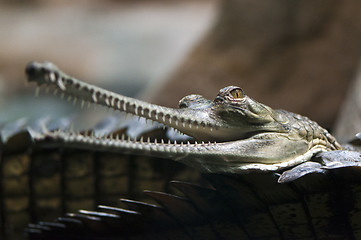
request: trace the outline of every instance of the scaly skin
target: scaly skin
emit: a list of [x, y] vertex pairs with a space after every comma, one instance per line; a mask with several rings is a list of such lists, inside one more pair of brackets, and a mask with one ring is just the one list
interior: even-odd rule
[[232, 86], [221, 89], [217, 96], [213, 101], [206, 99], [199, 95], [189, 95], [180, 100], [179, 109], [169, 108], [152, 104], [117, 94], [80, 81], [68, 76], [50, 63], [32, 63], [28, 65], [26, 71], [30, 82], [35, 82], [39, 85], [46, 85], [84, 105], [87, 102], [98, 104], [164, 124], [196, 139], [195, 143], [159, 142], [144, 141], [143, 138], [136, 140], [127, 140], [119, 136], [101, 139], [78, 133], [52, 132], [35, 136], [35, 141], [47, 143], [52, 142], [61, 142], [66, 147], [102, 150], [153, 156], [173, 159], [194, 167], [204, 172], [215, 173], [240, 173], [252, 170], [261, 171], [275, 171], [297, 165], [310, 160], [316, 154], [323, 151], [336, 150], [342, 149], [341, 145], [324, 129], [314, 122], [305, 117], [282, 110], [275, 110], [248, 97], [240, 88]]

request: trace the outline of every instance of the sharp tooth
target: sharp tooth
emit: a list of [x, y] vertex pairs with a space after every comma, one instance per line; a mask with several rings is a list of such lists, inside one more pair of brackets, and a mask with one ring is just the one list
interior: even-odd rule
[[125, 139], [125, 134], [123, 133], [121, 137], [121, 140], [124, 141]]
[[45, 123], [43, 123], [41, 124], [41, 128], [43, 132], [44, 133], [49, 133], [49, 131], [46, 126]]
[[81, 109], [85, 108], [84, 107], [85, 101], [83, 99], [81, 102]]
[[67, 101], [71, 101], [72, 97], [70, 94], [67, 98]]
[[198, 144], [196, 140], [195, 143], [196, 146]]
[[77, 100], [76, 96], [73, 100], [73, 104], [74, 106], [77, 102]]
[[141, 136], [140, 141], [142, 144], [143, 142], [143, 136]]
[[60, 89], [64, 91], [66, 90], [66, 88], [63, 81], [62, 82], [62, 78], [58, 78], [57, 84]]
[[150, 137], [147, 138], [147, 143], [150, 143]]
[[52, 71], [49, 75], [49, 77], [51, 82], [55, 82], [56, 80], [55, 75]]
[[174, 144], [177, 145], [177, 141], [175, 139]]
[[65, 95], [64, 92], [62, 92], [60, 98], [63, 99]]
[[92, 95], [92, 98], [93, 102], [97, 102], [97, 98], [96, 93], [98, 92], [94, 92]]
[[135, 105], [134, 113], [135, 111], [135, 115], [138, 115], [138, 109]]
[[50, 87], [46, 87], [45, 89], [45, 93], [48, 94], [50, 89]]
[[130, 142], [131, 140], [130, 136], [129, 135], [127, 141]]
[[157, 144], [157, 139], [155, 139], [155, 144]]
[[202, 143], [202, 145], [206, 144], [203, 142], [205, 141], [200, 142]]
[[168, 142], [169, 146], [171, 144], [171, 140], [169, 138]]
[[53, 93], [53, 95], [57, 95], [58, 91], [58, 89], [55, 89]]
[[165, 130], [166, 126], [164, 125], [163, 124], [162, 129]]
[[178, 122], [179, 124], [178, 120], [175, 120], [175, 126], [178, 126]]
[[123, 100], [122, 109], [123, 107], [123, 111], [127, 111], [127, 105]]
[[211, 133], [213, 130], [213, 128], [211, 126], [210, 129]]
[[164, 144], [164, 139], [161, 139], [161, 143]]

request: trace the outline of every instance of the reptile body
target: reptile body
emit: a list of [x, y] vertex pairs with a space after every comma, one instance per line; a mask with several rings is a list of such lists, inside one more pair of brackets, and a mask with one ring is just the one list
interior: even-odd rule
[[72, 98], [76, 98], [83, 105], [87, 102], [91, 102], [161, 123], [194, 138], [196, 142], [192, 144], [186, 144], [174, 142], [164, 143], [156, 143], [143, 139], [126, 140], [120, 136], [113, 136], [107, 139], [99, 139], [82, 134], [57, 132], [38, 136], [37, 141], [53, 139], [54, 141], [63, 142], [64, 146], [87, 149], [99, 149], [116, 152], [123, 152], [169, 158], [189, 165], [204, 172], [215, 173], [238, 173], [250, 170], [267, 171], [275, 171], [300, 164], [309, 160], [316, 154], [322, 151], [340, 150], [341, 146], [334, 137], [316, 123], [302, 116], [282, 110], [275, 110], [248, 97], [240, 87], [231, 86], [221, 89], [214, 101], [206, 99], [199, 95], [189, 95], [180, 100], [178, 109], [167, 108], [127, 97], [87, 84], [68, 76], [49, 63], [44, 64], [32, 63], [27, 66], [28, 81], [35, 81], [39, 86], [46, 85]]

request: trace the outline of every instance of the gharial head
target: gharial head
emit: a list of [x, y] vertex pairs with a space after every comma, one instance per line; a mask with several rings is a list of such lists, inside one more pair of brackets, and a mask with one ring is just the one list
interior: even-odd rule
[[27, 66], [26, 71], [29, 81], [35, 81], [40, 85], [44, 84], [54, 88], [56, 91], [77, 99], [83, 102], [91, 102], [109, 107], [138, 116], [158, 122], [175, 129], [200, 141], [212, 141], [223, 142], [237, 140], [262, 132], [285, 131], [285, 120], [277, 112], [247, 96], [241, 88], [235, 86], [231, 86], [221, 89], [216, 97], [213, 101], [196, 94], [186, 96], [179, 101], [179, 109], [174, 109], [156, 105], [120, 95], [77, 80], [68, 76], [51, 63], [40, 63], [32, 62]]

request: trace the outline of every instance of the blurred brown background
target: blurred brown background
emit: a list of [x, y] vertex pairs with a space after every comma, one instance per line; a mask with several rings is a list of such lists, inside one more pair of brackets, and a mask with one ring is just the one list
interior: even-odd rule
[[[130, 96], [135, 95], [162, 105], [176, 106], [179, 99], [187, 94], [196, 93], [212, 98], [217, 94], [218, 89], [227, 85], [239, 85], [252, 97], [274, 108], [282, 108], [308, 116], [330, 130], [335, 126], [344, 99], [352, 81], [356, 79], [361, 52], [361, 2], [356, 0], [293, 0], [277, 0], [267, 1], [255, 0], [137, 1], [40, 1], [1, 2], [0, 19], [1, 42], [0, 47], [0, 119], [13, 119], [23, 116], [36, 116], [56, 110], [56, 115], [67, 114], [68, 105], [58, 100], [45, 101], [33, 98], [24, 93], [23, 83], [25, 79], [23, 73], [24, 65], [31, 60], [50, 60], [68, 73], [79, 78]], [[357, 103], [353, 102], [343, 117], [347, 116], [338, 126], [351, 126], [349, 116], [358, 112]], [[357, 123], [353, 128], [338, 131], [342, 138], [353, 133], [357, 127]], [[354, 95], [358, 96], [358, 85], [353, 85]], [[31, 102], [32, 108], [24, 107], [24, 102]]]
[[49, 114], [54, 116], [62, 116], [78, 110], [69, 104], [54, 97], [41, 95], [40, 98], [34, 98], [34, 87], [25, 85], [25, 77], [24, 70], [27, 63], [32, 60], [41, 61], [50, 61], [66, 72], [78, 78], [127, 95], [132, 97], [150, 85], [157, 85], [157, 81], [165, 78], [186, 55], [194, 44], [204, 33], [211, 22], [216, 9], [214, 1], [62, 1], [40, 1], [0, 1], [0, 120], [11, 120], [23, 117], [35, 118]]

